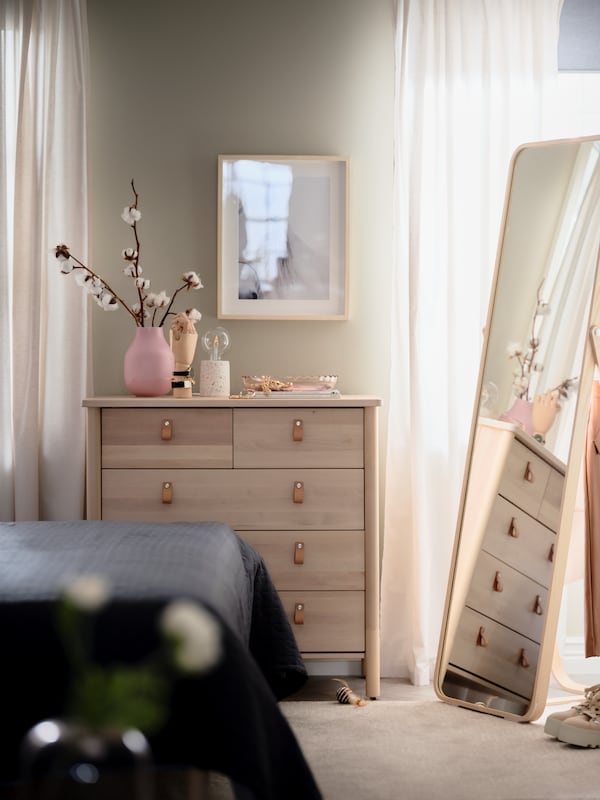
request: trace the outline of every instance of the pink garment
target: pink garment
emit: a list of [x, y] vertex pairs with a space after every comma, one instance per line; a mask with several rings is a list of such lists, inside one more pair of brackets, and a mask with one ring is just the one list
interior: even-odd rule
[[594, 380], [588, 420], [585, 449], [585, 493], [586, 497], [585, 534], [585, 653], [586, 658], [600, 655], [600, 384]]

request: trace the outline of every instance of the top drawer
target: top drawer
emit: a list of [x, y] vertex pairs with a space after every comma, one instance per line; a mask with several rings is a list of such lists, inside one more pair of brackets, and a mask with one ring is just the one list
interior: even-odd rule
[[230, 409], [199, 409], [191, 408], [181, 409], [167, 407], [142, 409], [105, 408], [101, 411], [102, 468], [151, 468], [162, 467], [185, 468], [232, 468], [232, 413]]
[[258, 409], [234, 409], [233, 414], [234, 461], [235, 468], [317, 467], [322, 468], [363, 468], [364, 462], [363, 423], [363, 410], [358, 408], [262, 408]]

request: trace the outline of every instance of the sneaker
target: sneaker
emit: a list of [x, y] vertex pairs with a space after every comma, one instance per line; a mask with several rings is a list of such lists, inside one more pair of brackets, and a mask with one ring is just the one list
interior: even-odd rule
[[562, 724], [568, 720], [575, 718], [585, 713], [589, 705], [590, 700], [600, 693], [600, 683], [596, 685], [586, 688], [584, 692], [585, 699], [582, 703], [562, 712], [556, 712], [550, 715], [546, 720], [544, 728], [544, 733], [554, 737], [558, 737], [559, 730]]
[[586, 707], [581, 712], [566, 719], [560, 724], [557, 739], [562, 742], [582, 747], [596, 748], [600, 746], [600, 691], [596, 691], [589, 699]]
[[580, 715], [586, 706], [583, 703], [561, 712], [556, 712], [550, 715], [546, 720], [544, 727], [544, 733], [556, 738], [562, 723], [569, 719]]

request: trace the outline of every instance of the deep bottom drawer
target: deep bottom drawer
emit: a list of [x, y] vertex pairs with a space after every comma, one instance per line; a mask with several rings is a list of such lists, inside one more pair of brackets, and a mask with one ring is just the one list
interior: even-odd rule
[[326, 653], [365, 652], [365, 639], [364, 592], [360, 591], [280, 591], [279, 594], [301, 651], [309, 653], [322, 652]]
[[[459, 623], [449, 661], [453, 665], [526, 698], [530, 698], [537, 669], [539, 646], [530, 640], [482, 615], [465, 607]], [[480, 632], [484, 638], [479, 645]]]

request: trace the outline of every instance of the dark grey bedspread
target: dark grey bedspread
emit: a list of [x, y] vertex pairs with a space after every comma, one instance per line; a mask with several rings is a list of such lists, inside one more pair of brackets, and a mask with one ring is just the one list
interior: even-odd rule
[[0, 763], [0, 783], [16, 777], [18, 744], [25, 730], [41, 718], [60, 715], [66, 689], [65, 662], [51, 624], [53, 601], [66, 582], [76, 574], [103, 574], [111, 584], [111, 603], [104, 613], [99, 655], [103, 659], [137, 659], [156, 646], [156, 620], [163, 603], [176, 597], [191, 597], [213, 612], [222, 623], [226, 657], [215, 671], [202, 678], [181, 680], [175, 688], [169, 722], [151, 744], [158, 761], [221, 771], [257, 798], [316, 798], [320, 795], [289, 726], [277, 707], [277, 700], [300, 688], [306, 678], [306, 671], [280, 600], [260, 554], [222, 523], [139, 523], [81, 521], [0, 523], [0, 630], [2, 634], [2, 658], [0, 662], [0, 689], [6, 706], [9, 697], [22, 699], [10, 718], [4, 716]]

